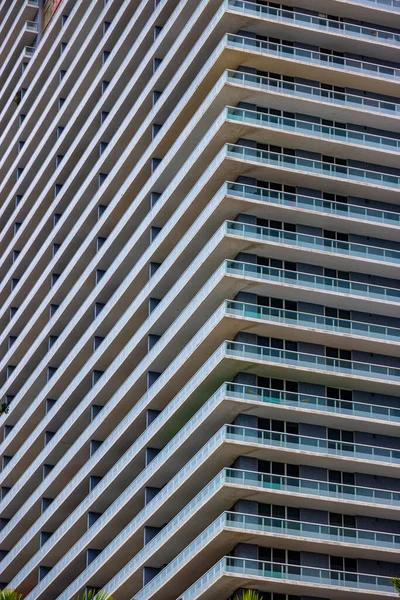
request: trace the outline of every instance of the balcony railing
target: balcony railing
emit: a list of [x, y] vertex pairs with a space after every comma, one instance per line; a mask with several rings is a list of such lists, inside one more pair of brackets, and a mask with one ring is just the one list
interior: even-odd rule
[[290, 60], [297, 60], [307, 64], [311, 64], [321, 67], [325, 67], [348, 71], [360, 75], [375, 77], [395, 81], [399, 81], [400, 73], [400, 67], [390, 67], [356, 59], [340, 57], [315, 51], [285, 45], [232, 34], [227, 34], [227, 42], [230, 47], [246, 51], [254, 51], [264, 54]]
[[311, 479], [291, 477], [229, 468], [224, 470], [226, 483], [262, 489], [279, 491], [290, 494], [298, 494], [313, 495], [322, 497], [326, 497], [337, 500], [344, 500], [353, 502], [368, 503], [384, 505], [395, 507], [400, 506], [400, 492], [396, 492], [377, 488], [370, 488], [359, 486], [335, 483]]
[[327, 90], [307, 84], [294, 83], [242, 72], [229, 70], [227, 73], [227, 80], [236, 83], [240, 82], [244, 85], [267, 91], [324, 102], [327, 102], [348, 108], [362, 109], [368, 111], [374, 111], [388, 114], [394, 116], [400, 116], [400, 103], [395, 103], [392, 101], [379, 100], [368, 96], [359, 96], [355, 94], [331, 90]]
[[248, 15], [254, 14], [258, 17], [263, 17], [276, 22], [285, 23], [302, 27], [307, 27], [329, 33], [349, 35], [352, 38], [359, 38], [368, 41], [379, 41], [379, 43], [400, 45], [400, 34], [387, 31], [377, 28], [367, 27], [316, 16], [313, 16], [270, 6], [265, 6], [242, 0], [228, 0], [228, 7], [235, 10]]
[[321, 160], [316, 160], [279, 153], [266, 151], [233, 144], [227, 144], [226, 149], [227, 155], [235, 159], [246, 160], [279, 168], [284, 168], [298, 171], [304, 173], [333, 177], [343, 180], [364, 184], [370, 184], [394, 188], [400, 187], [400, 176], [387, 174], [380, 172], [328, 163]]
[[227, 107], [227, 118], [233, 120], [243, 123], [251, 123], [257, 126], [262, 126], [282, 131], [315, 137], [335, 142], [341, 142], [349, 144], [355, 144], [377, 149], [398, 152], [400, 148], [400, 141], [399, 139], [366, 133], [362, 133], [355, 130], [341, 128], [314, 123], [307, 121], [278, 116], [250, 110], [233, 107]]
[[225, 264], [228, 273], [239, 276], [256, 278], [266, 281], [291, 285], [296, 285], [313, 289], [342, 294], [349, 294], [367, 298], [373, 300], [379, 300], [398, 303], [400, 300], [400, 289], [386, 287], [356, 282], [343, 279], [328, 277], [295, 271], [291, 271], [272, 267], [266, 267], [251, 263], [246, 263], [238, 261], [228, 260]]
[[385, 262], [390, 263], [400, 264], [400, 251], [387, 249], [374, 246], [336, 240], [282, 230], [241, 223], [236, 221], [227, 221], [227, 232], [231, 234], [246, 238], [250, 238], [270, 242], [296, 246], [301, 248], [344, 255], [352, 257]]
[[270, 579], [287, 580], [299, 583], [313, 584], [317, 586], [325, 586], [365, 590], [370, 593], [379, 594], [379, 591], [389, 593], [394, 591], [389, 578], [371, 575], [330, 570], [276, 563], [270, 563], [248, 559], [225, 557], [219, 562], [183, 594], [177, 600], [195, 600], [208, 588], [222, 576], [240, 574], [247, 578], [252, 577], [262, 577]]
[[380, 379], [384, 381], [399, 382], [400, 378], [400, 368], [390, 367], [335, 358], [298, 352], [248, 344], [238, 342], [226, 341], [226, 350], [229, 355], [250, 360], [263, 360], [283, 366], [290, 366], [316, 370], [326, 371], [340, 375], [367, 378]]
[[225, 305], [227, 313], [246, 318], [256, 319], [276, 323], [293, 325], [301, 327], [310, 327], [323, 330], [346, 334], [376, 338], [383, 340], [398, 342], [400, 341], [400, 329], [351, 320], [330, 317], [309, 313], [262, 306], [255, 304], [226, 300]]
[[[151, 598], [156, 591], [161, 589], [172, 578], [177, 576], [184, 566], [188, 566], [192, 558], [227, 528], [239, 530], [251, 530], [254, 536], [258, 533], [272, 533], [278, 535], [292, 535], [311, 538], [319, 538], [329, 541], [368, 544], [367, 540], [363, 541], [362, 535], [353, 534], [352, 539], [350, 533], [356, 530], [348, 530], [349, 539], [344, 532], [344, 528], [332, 528], [324, 526], [261, 517], [236, 513], [224, 513], [212, 523], [135, 596], [135, 600], [146, 600]], [[337, 581], [351, 588], [351, 583], [363, 581], [364, 574], [355, 574], [347, 572], [315, 569], [311, 571], [328, 572], [333, 585], [337, 585]], [[369, 537], [370, 545], [394, 549], [399, 545], [400, 536], [382, 534], [382, 544], [379, 543], [379, 534], [372, 532], [365, 532]], [[274, 572], [277, 567], [279, 573], [284, 573], [281, 568], [292, 567], [292, 565], [283, 565], [279, 563], [268, 563], [250, 560], [250, 563], [263, 564], [264, 573], [267, 563]], [[304, 568], [307, 573], [307, 567], [293, 566], [300, 574]], [[371, 576], [366, 575], [368, 583]], [[388, 578], [379, 578], [386, 582]], [[376, 583], [377, 578], [372, 576]], [[187, 597], [192, 599], [195, 595]], [[185, 593], [182, 598], [186, 597]]]
[[30, 57], [31, 56], [33, 56], [36, 50], [36, 48], [31, 46], [25, 46], [23, 53], [24, 54]]
[[279, 536], [283, 535], [292, 536], [300, 536], [309, 539], [325, 540], [330, 542], [366, 545], [386, 549], [395, 549], [399, 547], [400, 543], [400, 535], [354, 528], [340, 527], [310, 523], [302, 521], [294, 521], [285, 519], [231, 512], [226, 512], [222, 517], [224, 521], [224, 526], [236, 529], [250, 530], [262, 533], [270, 533]]
[[286, 207], [290, 208], [310, 210], [320, 213], [347, 218], [351, 218], [379, 224], [394, 226], [400, 226], [400, 213], [393, 212], [356, 205], [349, 203], [344, 203], [326, 200], [321, 198], [273, 190], [268, 188], [264, 188], [232, 182], [227, 182], [225, 185], [226, 193], [237, 197]]
[[400, 409], [384, 406], [347, 400], [336, 399], [323, 396], [317, 396], [263, 388], [256, 386], [227, 382], [223, 384], [227, 396], [239, 399], [246, 399], [252, 401], [295, 408], [301, 408], [307, 410], [313, 410], [353, 417], [360, 417], [400, 423]]
[[400, 459], [400, 450], [396, 450], [375, 446], [333, 440], [278, 432], [234, 425], [226, 425], [227, 433], [227, 437], [233, 440], [251, 444], [252, 443], [307, 452], [320, 453], [329, 455], [349, 458], [387, 462], [397, 464]]
[[400, 10], [400, 0], [351, 0], [352, 3], [363, 4], [361, 5], [367, 6], [372, 5], [377, 8], [388, 8], [392, 10]]
[[26, 24], [26, 29], [29, 31], [36, 33], [38, 32], [38, 23], [31, 21], [27, 21]]

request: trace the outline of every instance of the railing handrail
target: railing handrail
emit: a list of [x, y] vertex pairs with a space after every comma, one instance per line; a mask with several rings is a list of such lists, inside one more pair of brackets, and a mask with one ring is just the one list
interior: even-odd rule
[[[390, 39], [398, 37], [400, 42], [400, 34], [382, 29], [378, 25], [375, 27], [371, 27], [340, 21], [333, 20], [328, 17], [321, 17], [298, 12], [296, 10], [290, 11], [281, 7], [275, 7], [260, 5], [249, 0], [228, 0], [228, 5], [237, 3], [243, 5], [251, 5], [257, 12], [264, 13], [274, 16], [274, 13], [284, 19], [290, 19], [290, 15], [295, 15], [300, 20], [306, 21], [308, 18], [311, 23], [319, 21], [324, 21], [330, 24], [326, 28], [333, 27], [336, 32], [342, 30], [349, 28], [364, 30], [368, 31], [372, 37], [380, 37], [379, 34], [387, 34], [388, 39]], [[376, 31], [378, 35], [375, 35]], [[287, 13], [287, 18], [285, 15]]]
[[321, 60], [324, 56], [325, 61], [329, 63], [340, 64], [344, 66], [348, 66], [348, 64], [357, 63], [362, 66], [365, 65], [365, 70], [368, 67], [378, 75], [381, 71], [385, 75], [389, 75], [388, 71], [391, 71], [393, 76], [397, 77], [400, 71], [400, 67], [390, 67], [382, 64], [371, 62], [365, 60], [355, 59], [347, 57], [343, 57], [330, 54], [325, 54], [317, 50], [311, 50], [299, 47], [300, 46], [290, 46], [283, 43], [270, 42], [243, 35], [228, 33], [226, 35], [228, 42], [236, 38], [239, 40], [248, 40], [252, 46], [257, 46], [260, 48], [272, 50], [284, 49], [291, 50], [290, 54], [302, 53], [303, 55], [307, 54], [312, 57]]
[[313, 159], [289, 155], [279, 152], [268, 151], [257, 148], [253, 148], [237, 143], [228, 143], [224, 146], [227, 152], [237, 153], [239, 151], [246, 152], [251, 155], [255, 154], [265, 160], [272, 159], [281, 163], [285, 161], [290, 163], [299, 162], [308, 164], [312, 167], [317, 164], [322, 169], [333, 171], [335, 176], [352, 173], [359, 174], [360, 179], [366, 179], [365, 175], [369, 175], [371, 179], [384, 178], [388, 180], [396, 180], [395, 185], [399, 185], [400, 181], [400, 171], [398, 175], [389, 174], [381, 171], [373, 171], [345, 165], [339, 165], [327, 162], [317, 159]]
[[[226, 381], [223, 385], [228, 387], [238, 387], [250, 389], [259, 390], [268, 394], [275, 394], [285, 396], [289, 396], [291, 395], [299, 397], [303, 396], [305, 399], [304, 404], [308, 399], [324, 400], [336, 403], [346, 403], [359, 406], [363, 406], [380, 409], [387, 410], [388, 412], [393, 411], [398, 411], [400, 417], [400, 408], [392, 407], [384, 405], [378, 405], [370, 403], [364, 403], [351, 400], [346, 400], [338, 398], [334, 398], [312, 394], [307, 394], [300, 392], [292, 392], [284, 390], [279, 390], [271, 388], [266, 388], [259, 386]], [[297, 402], [294, 400], [286, 400], [289, 402]], [[302, 401], [296, 401], [301, 403]]]
[[372, 363], [367, 363], [360, 361], [355, 361], [346, 359], [330, 357], [324, 355], [320, 355], [297, 351], [299, 350], [290, 350], [274, 348], [269, 346], [261, 346], [254, 344], [229, 340], [225, 340], [228, 349], [230, 347], [239, 346], [243, 348], [256, 349], [257, 353], [268, 352], [272, 352], [278, 355], [284, 355], [286, 354], [304, 356], [302, 360], [313, 359], [343, 363], [351, 365], [362, 365], [366, 367], [366, 370], [377, 369], [384, 371], [393, 371], [397, 373], [400, 378], [400, 368]]
[[301, 275], [315, 278], [328, 279], [337, 282], [342, 282], [351, 285], [351, 284], [363, 286], [367, 288], [371, 288], [391, 290], [391, 291], [400, 293], [400, 288], [392, 288], [375, 284], [353, 281], [337, 277], [337, 278], [300, 271], [290, 271], [287, 269], [275, 267], [268, 267], [263, 265], [259, 265], [254, 263], [248, 263], [244, 261], [240, 261], [232, 259], [227, 259], [224, 261], [226, 264], [233, 263], [238, 264], [252, 269], [257, 268], [261, 272], [273, 271], [277, 271], [283, 273], [286, 277], [286, 273], [290, 272], [296, 275]]
[[[298, 201], [303, 199], [308, 200], [312, 203], [319, 203], [329, 205], [333, 208], [338, 207], [337, 212], [342, 211], [341, 213], [352, 212], [346, 208], [353, 209], [357, 212], [374, 213], [378, 215], [393, 215], [400, 223], [400, 212], [390, 211], [391, 210], [373, 208], [362, 205], [353, 204], [350, 202], [342, 203], [337, 201], [324, 199], [325, 198], [303, 194], [294, 193], [263, 187], [231, 181], [227, 181], [223, 186], [227, 191], [228, 196], [232, 190], [236, 191], [235, 188], [242, 188], [244, 192], [249, 188], [249, 190], [257, 190], [254, 193], [262, 197], [272, 196], [272, 204], [274, 204], [275, 196], [283, 201], [290, 201], [290, 199], [297, 203]], [[277, 201], [276, 205], [284, 205]], [[341, 218], [346, 215], [340, 214]]]
[[323, 245], [338, 247], [339, 245], [351, 247], [354, 246], [368, 250], [363, 253], [373, 252], [373, 250], [381, 251], [384, 255], [389, 253], [398, 254], [400, 260], [400, 250], [380, 247], [381, 246], [368, 245], [356, 242], [339, 240], [327, 238], [320, 236], [297, 232], [287, 231], [283, 229], [277, 229], [249, 223], [243, 223], [239, 221], [225, 220], [226, 224], [234, 229], [261, 230], [267, 235], [278, 238], [285, 238], [299, 240], [305, 238], [308, 240], [319, 240], [323, 241]]
[[372, 323], [351, 319], [345, 319], [338, 317], [330, 317], [326, 315], [314, 313], [310, 313], [297, 310], [293, 310], [261, 305], [254, 303], [247, 302], [236, 300], [226, 299], [223, 304], [227, 306], [230, 304], [242, 305], [244, 307], [248, 306], [257, 309], [257, 312], [264, 313], [278, 313], [278, 317], [287, 318], [287, 315], [298, 315], [299, 319], [303, 318], [312, 317], [323, 320], [336, 322], [338, 327], [340, 327], [340, 323], [346, 324], [343, 328], [352, 329], [352, 324], [361, 325], [365, 325], [367, 329], [371, 327], [375, 327], [379, 329], [386, 330], [396, 332], [397, 332], [400, 337], [400, 328]]
[[360, 485], [341, 483], [332, 482], [325, 480], [310, 479], [305, 477], [299, 477], [284, 475], [278, 475], [271, 473], [267, 473], [256, 471], [246, 471], [246, 470], [233, 467], [224, 467], [221, 472], [224, 472], [229, 478], [229, 472], [231, 471], [238, 474], [247, 475], [253, 478], [256, 476], [260, 478], [274, 478], [284, 480], [303, 482], [311, 484], [314, 486], [318, 484], [340, 488], [349, 488], [363, 490], [370, 492], [373, 494], [377, 492], [391, 495], [398, 494], [400, 499], [400, 491], [398, 492], [392, 490], [380, 488], [371, 488], [366, 486]]
[[354, 442], [348, 442], [340, 440], [332, 440], [329, 438], [324, 438], [307, 435], [286, 433], [272, 430], [263, 429], [255, 427], [245, 426], [230, 424], [226, 424], [222, 427], [227, 429], [227, 433], [231, 428], [234, 435], [236, 429], [244, 432], [249, 431], [259, 434], [263, 437], [266, 433], [266, 438], [275, 436], [279, 438], [283, 441], [287, 441], [287, 438], [294, 438], [297, 440], [301, 441], [302, 439], [315, 441], [326, 445], [331, 444], [339, 447], [342, 446], [348, 446], [366, 448], [370, 450], [369, 454], [373, 454], [375, 450], [381, 450], [386, 452], [391, 455], [394, 453], [398, 453], [400, 459], [400, 449], [377, 446], [371, 446], [371, 444], [365, 444]]
[[379, 140], [388, 140], [393, 142], [392, 146], [400, 146], [400, 138], [385, 136], [373, 133], [357, 131], [356, 129], [340, 128], [333, 125], [325, 125], [322, 123], [316, 123], [302, 119], [292, 118], [286, 117], [282, 115], [275, 115], [259, 112], [255, 110], [242, 108], [229, 105], [225, 109], [228, 115], [235, 112], [240, 113], [254, 115], [256, 116], [257, 120], [275, 122], [283, 125], [287, 120], [294, 129], [299, 125], [306, 125], [308, 130], [317, 129], [328, 129], [332, 131], [331, 135], [337, 135], [340, 137], [345, 137], [344, 134], [357, 135], [361, 138], [365, 138], [370, 137]]
[[[231, 77], [233, 79], [246, 79], [251, 82], [251, 80], [257, 80], [266, 86], [270, 86], [279, 90], [289, 89], [306, 88], [315, 91], [315, 95], [326, 96], [331, 96], [336, 100], [335, 96], [341, 96], [346, 97], [347, 101], [351, 101], [351, 99], [358, 99], [357, 104], [371, 103], [374, 103], [378, 105], [383, 104], [393, 106], [393, 112], [400, 111], [400, 102], [396, 103], [390, 100], [383, 100], [368, 96], [363, 96], [352, 93], [326, 89], [316, 86], [311, 83], [298, 83], [290, 81], [282, 80], [264, 76], [253, 73], [247, 73], [243, 71], [239, 71], [232, 69], [226, 69], [227, 77]], [[372, 107], [368, 104], [368, 109]]]
[[320, 523], [308, 521], [291, 519], [264, 515], [260, 515], [242, 512], [229, 511], [225, 511], [222, 514], [229, 518], [237, 518], [243, 517], [263, 521], [275, 521], [283, 525], [287, 524], [296, 526], [309, 526], [324, 529], [330, 529], [339, 530], [343, 532], [355, 533], [357, 538], [358, 533], [372, 534], [374, 537], [379, 536], [398, 538], [399, 545], [400, 543], [400, 534], [383, 531], [377, 531], [355, 527], [338, 526], [327, 523]]

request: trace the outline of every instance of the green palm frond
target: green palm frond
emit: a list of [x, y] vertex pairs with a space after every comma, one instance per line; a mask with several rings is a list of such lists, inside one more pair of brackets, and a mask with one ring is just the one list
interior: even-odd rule
[[[114, 600], [112, 596], [105, 592], [101, 591], [96, 592], [96, 591], [91, 590], [87, 592], [85, 592], [81, 595], [74, 598], [74, 600]], [[2, 600], [1, 597], [0, 600]]]
[[396, 578], [391, 579], [391, 583], [392, 583], [396, 591], [397, 591], [400, 597], [400, 578], [398, 577], [394, 577]]
[[22, 600], [23, 596], [23, 595], [14, 590], [10, 589], [5, 589], [0, 591], [0, 600]]
[[263, 600], [263, 596], [257, 591], [248, 589], [250, 590], [248, 590], [244, 591], [240, 599], [238, 595], [235, 596], [234, 600]]

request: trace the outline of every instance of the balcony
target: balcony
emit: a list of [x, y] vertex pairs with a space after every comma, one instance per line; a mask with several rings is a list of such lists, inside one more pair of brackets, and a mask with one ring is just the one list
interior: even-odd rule
[[308, 84], [301, 84], [232, 70], [227, 71], [227, 79], [231, 82], [253, 87], [265, 91], [270, 91], [307, 99], [314, 99], [317, 101], [326, 102], [346, 108], [350, 105], [354, 108], [369, 111], [373, 110], [379, 113], [386, 113], [390, 116], [396, 117], [400, 116], [400, 103], [395, 103], [392, 101], [379, 100], [372, 97], [357, 95], [354, 93], [340, 92], [332, 90], [328, 90]]
[[356, 182], [362, 184], [381, 186], [385, 188], [393, 188], [400, 185], [400, 176], [387, 174], [369, 170], [332, 164], [321, 161], [261, 150], [238, 145], [227, 144], [227, 155], [244, 160], [250, 160], [280, 168], [288, 168], [303, 172], [313, 173], [327, 177], [333, 177], [343, 179], [350, 182]]
[[[245, 399], [251, 402], [259, 402], [273, 405], [273, 407], [285, 407], [297, 409], [303, 409], [307, 411], [315, 411], [337, 415], [347, 416], [351, 418], [356, 417], [367, 419], [386, 421], [390, 423], [398, 422], [400, 425], [400, 409], [391, 407], [351, 401], [347, 401], [321, 396], [289, 392], [263, 388], [256, 386], [227, 382], [223, 384], [225, 396], [240, 400]], [[277, 410], [274, 415], [278, 414]]]
[[294, 367], [302, 367], [308, 369], [322, 370], [350, 377], [354, 376], [359, 377], [375, 379], [380, 379], [384, 381], [399, 382], [400, 378], [400, 369], [373, 364], [331, 358], [323, 356], [283, 350], [272, 348], [234, 342], [226, 342], [227, 346], [227, 353], [234, 356], [257, 360], [264, 360], [274, 363], [279, 363]]
[[[397, 269], [393, 265], [400, 265], [400, 251], [382, 248], [375, 246], [336, 240], [304, 234], [243, 223], [236, 221], [226, 221], [226, 227], [227, 233], [238, 237], [270, 244], [269, 251], [269, 257], [289, 260], [293, 260], [293, 253], [285, 252], [284, 247], [293, 247], [298, 249], [297, 256], [299, 261], [315, 263], [315, 257], [319, 254], [319, 263], [321, 264], [322, 255], [326, 254], [337, 256], [336, 263], [331, 262], [329, 266], [354, 271], [362, 271], [382, 276], [395, 277]], [[342, 257], [346, 257], [348, 262], [346, 268]], [[279, 253], [273, 248], [279, 245]], [[360, 258], [364, 263], [357, 263]]]
[[[307, 136], [307, 150], [329, 152], [329, 146], [325, 145], [321, 146], [320, 141], [328, 141], [346, 145], [346, 157], [354, 153], [353, 146], [362, 147], [364, 154], [359, 153], [358, 159], [373, 162], [378, 159], [383, 160], [386, 165], [398, 166], [398, 162], [387, 154], [383, 157], [379, 157], [372, 149], [397, 154], [400, 148], [400, 139], [372, 134], [359, 132], [351, 129], [349, 124], [346, 129], [314, 123], [294, 118], [288, 118], [235, 107], [227, 107], [227, 118], [245, 124], [251, 124], [257, 127], [263, 127], [285, 133], [296, 135], [296, 146], [300, 148], [303, 136]], [[277, 139], [271, 138], [270, 143], [276, 143]], [[316, 137], [318, 144], [314, 141]]]
[[294, 326], [318, 329], [354, 336], [370, 337], [392, 342], [396, 343], [400, 343], [400, 329], [356, 321], [335, 318], [314, 314], [262, 306], [254, 304], [235, 301], [226, 300], [225, 305], [227, 314], [231, 314], [239, 317], [260, 320], [266, 322], [285, 324], [290, 324]]
[[[399, 547], [400, 537], [395, 535], [359, 530], [354, 530], [294, 521], [229, 512], [225, 512], [210, 525], [135, 596], [136, 600], [158, 599], [162, 588], [163, 598], [171, 598], [171, 586], [182, 589], [185, 581], [191, 580], [198, 574], [202, 551], [207, 548], [208, 556], [220, 555], [230, 551], [234, 545], [243, 539], [257, 545], [316, 552], [330, 552], [334, 547], [339, 553], [344, 545], [344, 555], [349, 555], [349, 547], [366, 557], [373, 554], [375, 549], [381, 549], [385, 558], [389, 559], [393, 557], [395, 549]], [[331, 579], [340, 581], [349, 588], [354, 580], [351, 573], [331, 571]], [[175, 535], [183, 537], [179, 527], [180, 513], [166, 528], [170, 529], [175, 526]], [[149, 554], [150, 546], [156, 547], [165, 535], [163, 530], [143, 552]], [[365, 574], [354, 574], [354, 577], [363, 578]], [[187, 572], [193, 568], [193, 575]], [[388, 578], [378, 578], [389, 582]], [[161, 560], [161, 553], [157, 561]]]
[[[261, 57], [269, 56], [271, 59], [270, 70], [281, 72], [286, 75], [295, 75], [320, 81], [324, 80], [333, 84], [379, 92], [379, 81], [385, 81], [385, 93], [395, 96], [399, 96], [399, 80], [400, 68], [389, 67], [375, 64], [371, 62], [325, 54], [320, 52], [286, 45], [233, 34], [228, 34], [226, 38], [227, 47], [243, 52], [250, 52], [258, 55], [259, 59], [255, 55], [251, 65], [262, 70], [265, 58], [260, 61]], [[290, 62], [290, 66], [284, 66], [280, 70], [276, 64], [282, 60]], [[307, 66], [306, 70], [301, 65]]]
[[[296, 83], [228, 69], [226, 76], [228, 82], [237, 86], [244, 86], [269, 95], [272, 108], [291, 110], [299, 106], [299, 102], [304, 101], [312, 104], [315, 114], [320, 114], [325, 118], [332, 116], [332, 111], [329, 115], [329, 110], [336, 109], [335, 115], [350, 113], [348, 120], [361, 124], [376, 125], [381, 122], [383, 128], [390, 130], [390, 122], [393, 129], [398, 131], [398, 126], [391, 118], [398, 118], [400, 114], [400, 102], [396, 103], [391, 100], [379, 100], [370, 95], [363, 96], [358, 94], [329, 90], [304, 83]], [[254, 103], [262, 105], [262, 95], [256, 95], [258, 100], [254, 99]], [[327, 110], [321, 110], [325, 104]]]
[[[246, 15], [252, 15], [270, 20], [276, 24], [285, 24], [333, 34], [333, 35], [348, 36], [353, 40], [358, 39], [363, 40], [369, 43], [374, 43], [386, 44], [400, 47], [400, 33], [394, 33], [380, 29], [356, 25], [349, 23], [336, 21], [321, 17], [309, 15], [297, 12], [271, 6], [265, 6], [243, 0], [228, 0], [228, 7]], [[277, 28], [275, 24], [275, 28], [276, 38], [281, 35], [276, 30]]]
[[[299, 506], [299, 495], [318, 497], [322, 499], [355, 503], [377, 505], [384, 507], [395, 507], [400, 506], [400, 493], [382, 489], [334, 483], [312, 479], [290, 477], [228, 468], [223, 471], [226, 484], [243, 486], [254, 489], [256, 495], [258, 490], [268, 490], [282, 497], [277, 502], [288, 502], [292, 506]], [[355, 515], [357, 510], [367, 510], [365, 505], [362, 509], [359, 507], [352, 511]], [[251, 496], [258, 499], [263, 502], [262, 496]], [[290, 499], [294, 495], [298, 496], [291, 503]], [[335, 510], [331, 504], [330, 510]], [[337, 506], [337, 511], [343, 508]]]
[[360, 282], [311, 274], [303, 272], [293, 271], [271, 267], [266, 267], [252, 263], [246, 263], [239, 261], [228, 260], [225, 264], [228, 273], [242, 277], [259, 279], [265, 282], [309, 288], [318, 291], [343, 295], [348, 295], [393, 303], [400, 303], [400, 289], [362, 283]]
[[[400, 227], [400, 213], [383, 210], [347, 203], [343, 203], [326, 200], [318, 197], [314, 197], [301, 194], [296, 194], [232, 182], [226, 182], [226, 194], [247, 200], [252, 200], [270, 205], [276, 205], [292, 209], [296, 209], [315, 212], [321, 214], [339, 217], [341, 221], [344, 219], [356, 219], [368, 223], [379, 224], [391, 227]], [[380, 234], [384, 235], [383, 229]]]
[[[393, 465], [398, 464], [400, 459], [400, 450], [395, 450], [374, 446], [352, 443], [335, 441], [323, 438], [317, 438], [306, 436], [287, 434], [283, 433], [233, 425], [226, 425], [226, 438], [232, 440], [251, 445], [253, 444], [296, 451], [297, 452], [326, 455], [343, 458], [347, 456], [349, 469], [351, 460], [360, 461], [389, 463]], [[267, 455], [271, 460], [274, 453], [272, 452]], [[304, 458], [308, 463], [309, 458]]]
[[184, 593], [180, 596], [178, 600], [210, 600], [217, 597], [221, 594], [227, 596], [240, 587], [255, 587], [261, 591], [269, 591], [272, 584], [275, 589], [285, 593], [304, 593], [313, 595], [323, 591], [329, 594], [332, 600], [362, 598], [366, 600], [377, 600], [383, 597], [394, 598], [398, 596], [393, 591], [393, 587], [388, 578], [364, 574], [350, 573], [313, 568], [273, 563], [268, 563], [252, 560], [229, 557], [225, 557]]

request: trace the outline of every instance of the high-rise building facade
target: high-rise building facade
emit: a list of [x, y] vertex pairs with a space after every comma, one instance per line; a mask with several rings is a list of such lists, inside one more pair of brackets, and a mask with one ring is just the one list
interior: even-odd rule
[[0, 587], [18, 590], [29, 600], [71, 600], [86, 590], [105, 590], [117, 600], [233, 600], [254, 589], [262, 600], [377, 600], [399, 597], [390, 582], [400, 571], [400, 0], [285, 0], [285, 4], [261, 0], [1, 0], [0, 5], [0, 269], [1, 486]]

